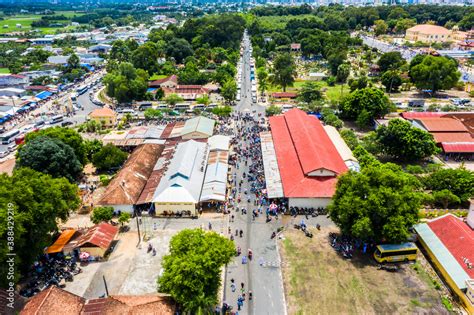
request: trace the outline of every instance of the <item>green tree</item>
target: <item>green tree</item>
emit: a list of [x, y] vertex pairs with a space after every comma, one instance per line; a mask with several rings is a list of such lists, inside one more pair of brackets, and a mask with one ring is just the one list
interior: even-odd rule
[[440, 169], [435, 171], [428, 176], [423, 178], [423, 182], [426, 188], [426, 189], [434, 191], [441, 191], [446, 189], [450, 191], [458, 197], [462, 203], [467, 203], [474, 194], [474, 172], [471, 171], [464, 168], [459, 168], [457, 169]]
[[103, 207], [95, 207], [92, 212], [90, 217], [91, 221], [95, 224], [98, 224], [102, 222], [108, 222], [113, 218], [114, 208], [110, 206], [107, 206]]
[[38, 137], [45, 136], [57, 139], [68, 145], [73, 149], [76, 156], [83, 166], [87, 162], [86, 151], [84, 141], [79, 133], [73, 129], [65, 127], [54, 127], [40, 130], [36, 132], [32, 132], [27, 134], [25, 138], [26, 143]]
[[170, 57], [174, 58], [177, 63], [182, 63], [185, 58], [193, 55], [193, 50], [191, 46], [187, 40], [182, 38], [174, 38], [169, 41], [165, 51], [167, 56]]
[[447, 206], [458, 204], [461, 202], [459, 197], [454, 194], [449, 190], [448, 189], [444, 189], [439, 191], [434, 191], [433, 194], [434, 203], [443, 207], [443, 209], [447, 209], [449, 207]]
[[29, 141], [19, 149], [17, 159], [17, 167], [28, 167], [37, 171], [45, 173], [57, 178], [64, 177], [71, 181], [75, 181], [80, 175], [82, 171], [82, 167], [80, 162], [77, 158], [72, 148], [60, 140], [46, 136], [40, 136]]
[[[13, 229], [14, 235], [15, 283], [19, 280], [20, 275], [26, 275], [31, 265], [43, 251], [45, 247], [51, 244], [51, 237], [58, 229], [58, 222], [68, 220], [70, 211], [77, 209], [80, 203], [77, 185], [70, 183], [64, 178], [53, 178], [49, 175], [26, 168], [19, 168], [14, 170], [12, 177], [5, 174], [0, 174], [0, 236], [2, 240], [0, 244], [0, 260], [6, 263], [8, 251], [7, 236], [11, 236], [8, 222], [12, 222], [6, 209], [13, 209]], [[7, 279], [8, 264], [1, 264], [0, 269], [0, 286], [7, 287], [8, 282], [13, 280]]]
[[72, 69], [76, 69], [80, 67], [80, 61], [79, 57], [75, 54], [74, 53], [68, 58], [67, 63], [67, 67], [69, 70], [70, 72]]
[[270, 106], [266, 108], [265, 112], [267, 117], [268, 117], [280, 114], [282, 113], [282, 111], [281, 107], [274, 105], [270, 105]]
[[382, 35], [387, 33], [388, 29], [388, 27], [387, 23], [383, 20], [376, 20], [374, 23], [374, 31], [376, 36]]
[[393, 119], [389, 121], [388, 126], [380, 126], [376, 131], [376, 141], [380, 146], [381, 152], [401, 161], [414, 161], [429, 157], [439, 152], [432, 135], [424, 130], [414, 127], [407, 121], [400, 119]]
[[344, 140], [351, 150], [353, 150], [359, 145], [359, 141], [355, 133], [350, 129], [343, 129], [339, 131], [339, 132], [341, 136]]
[[320, 100], [322, 98], [322, 94], [319, 87], [315, 82], [309, 81], [307, 83], [306, 81], [298, 92], [298, 97], [301, 101], [306, 103], [308, 104], [314, 101]]
[[345, 63], [338, 66], [336, 78], [338, 82], [344, 84], [347, 80], [350, 74], [350, 65], [346, 63]]
[[390, 101], [384, 94], [382, 90], [373, 88], [366, 88], [364, 89], [356, 90], [345, 97], [340, 105], [340, 108], [342, 116], [349, 119], [356, 120], [362, 112], [366, 112], [370, 119], [382, 117], [390, 111], [391, 107]]
[[210, 99], [208, 95], [203, 95], [200, 97], [196, 98], [196, 103], [199, 104], [204, 104], [206, 106], [210, 104]]
[[150, 73], [155, 73], [158, 69], [158, 49], [155, 43], [151, 42], [147, 42], [139, 47], [132, 53], [132, 62], [134, 67], [146, 70]]
[[129, 222], [131, 217], [129, 213], [127, 212], [122, 212], [119, 216], [118, 221], [120, 224], [121, 222], [122, 228], [124, 224]]
[[86, 140], [85, 139], [84, 144], [86, 155], [87, 161], [90, 162], [92, 161], [92, 156], [96, 153], [100, 151], [102, 149], [103, 145], [101, 141], [97, 139], [92, 139], [94, 140]]
[[410, 235], [409, 230], [418, 220], [418, 214], [423, 194], [419, 192], [421, 186], [418, 180], [412, 175], [403, 172], [399, 166], [391, 163], [384, 164], [375, 163], [365, 165], [359, 173], [351, 171], [341, 176], [338, 181], [336, 191], [329, 208], [330, 217], [340, 228], [343, 234], [350, 235], [357, 238], [378, 242], [390, 242], [399, 243], [407, 240]]
[[106, 144], [108, 145], [103, 146], [99, 152], [95, 153], [92, 157], [92, 161], [94, 165], [98, 170], [105, 171], [121, 166], [127, 158], [127, 153], [121, 150], [115, 146], [111, 144]]
[[232, 111], [232, 108], [229, 106], [219, 106], [212, 109], [212, 113], [220, 117], [229, 117]]
[[389, 93], [393, 92], [397, 92], [399, 87], [402, 85], [402, 79], [398, 71], [394, 70], [389, 70], [382, 74], [381, 80], [382, 84], [385, 86], [387, 92]]
[[183, 101], [183, 98], [176, 94], [171, 94], [165, 98], [165, 100], [169, 105], [173, 106], [177, 104], [178, 103]]
[[296, 74], [296, 68], [293, 57], [288, 53], [281, 53], [276, 56], [273, 63], [272, 73], [271, 77], [271, 81], [274, 85], [278, 85], [282, 87], [283, 91], [286, 91], [286, 88], [293, 85]]
[[221, 90], [221, 96], [223, 97], [227, 104], [231, 103], [231, 102], [235, 101], [237, 93], [237, 85], [235, 81], [231, 79], [227, 81], [226, 81], [222, 87]]
[[147, 120], [156, 119], [160, 119], [163, 117], [163, 113], [158, 109], [149, 108], [145, 110], [144, 115], [145, 119]]
[[377, 63], [380, 69], [381, 73], [383, 73], [389, 70], [397, 70], [406, 63], [405, 59], [402, 56], [400, 52], [396, 51], [395, 52], [391, 52], [385, 53], [380, 57]]
[[163, 258], [163, 264], [164, 274], [158, 279], [159, 291], [169, 293], [174, 299], [178, 303], [183, 306], [184, 310], [189, 312], [198, 314], [207, 312], [210, 308], [218, 302], [217, 296], [221, 281], [221, 268], [226, 264], [230, 262], [235, 253], [235, 247], [232, 241], [214, 232], [206, 232], [200, 229], [186, 229], [173, 236], [170, 242], [170, 254]]
[[431, 90], [434, 95], [438, 90], [449, 89], [455, 86], [459, 80], [460, 76], [460, 72], [458, 70], [458, 65], [454, 59], [438, 56], [427, 55], [422, 59], [421, 63], [416, 64], [412, 61], [410, 65], [410, 77], [418, 89], [426, 89]]

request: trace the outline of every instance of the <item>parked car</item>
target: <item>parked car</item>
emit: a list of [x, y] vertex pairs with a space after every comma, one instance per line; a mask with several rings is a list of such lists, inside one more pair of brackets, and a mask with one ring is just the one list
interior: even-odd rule
[[5, 158], [3, 157], [9, 156], [7, 155], [11, 152], [7, 151], [0, 151], [0, 158]]

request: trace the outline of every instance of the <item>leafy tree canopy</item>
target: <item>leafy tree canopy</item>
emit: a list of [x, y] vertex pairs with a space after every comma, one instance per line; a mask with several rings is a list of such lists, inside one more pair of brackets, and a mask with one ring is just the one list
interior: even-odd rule
[[418, 220], [418, 214], [423, 195], [419, 190], [421, 186], [418, 180], [412, 175], [403, 172], [397, 165], [389, 163], [385, 164], [376, 163], [365, 165], [360, 173], [351, 171], [340, 177], [335, 194], [329, 208], [330, 217], [341, 229], [344, 234], [351, 235], [357, 238], [379, 242], [389, 242], [399, 243], [407, 240], [409, 236], [409, 230]]
[[[12, 176], [0, 173], [0, 233], [2, 241], [0, 245], [0, 259], [6, 262], [8, 249], [7, 245], [8, 219], [7, 209], [12, 205], [13, 209], [15, 241], [14, 239], [14, 248], [16, 265], [15, 272], [16, 280], [26, 272], [38, 255], [42, 253], [45, 247], [51, 244], [51, 235], [58, 230], [57, 220], [67, 220], [70, 211], [77, 209], [80, 203], [77, 185], [69, 183], [65, 178], [53, 178], [49, 175], [26, 168], [19, 168], [14, 171]], [[6, 288], [8, 264], [3, 264], [0, 268], [0, 285]]]
[[41, 136], [45, 136], [57, 139], [68, 145], [73, 149], [76, 156], [83, 165], [87, 162], [86, 150], [84, 142], [81, 136], [78, 132], [73, 129], [65, 127], [55, 127], [51, 128], [42, 129], [36, 132], [32, 132], [27, 134], [25, 138], [26, 143], [36, 138]]
[[90, 217], [92, 222], [95, 224], [98, 224], [102, 222], [108, 222], [113, 218], [114, 208], [110, 206], [106, 206], [104, 207], [95, 207]]
[[39, 136], [29, 141], [19, 149], [17, 159], [17, 167], [28, 167], [37, 171], [45, 173], [57, 178], [64, 177], [71, 181], [77, 180], [82, 171], [82, 166], [71, 147], [60, 140], [46, 136]]
[[469, 199], [474, 195], [474, 172], [468, 170], [464, 168], [459, 168], [457, 169], [440, 169], [423, 178], [423, 183], [425, 184], [426, 188], [435, 192], [438, 191], [448, 190], [458, 197], [462, 203], [467, 203]]
[[371, 119], [382, 117], [390, 111], [391, 105], [389, 99], [384, 94], [382, 90], [373, 88], [365, 88], [356, 90], [345, 97], [340, 106], [341, 111], [343, 116], [349, 119], [357, 119], [361, 113], [366, 112]]
[[410, 65], [410, 70], [409, 74], [417, 88], [431, 90], [433, 94], [440, 90], [453, 88], [460, 79], [460, 73], [458, 70], [457, 62], [453, 59], [441, 56], [426, 55], [422, 57], [413, 59]]
[[217, 295], [221, 280], [221, 268], [228, 263], [235, 254], [235, 247], [233, 242], [214, 232], [206, 232], [200, 229], [186, 229], [173, 236], [170, 242], [170, 254], [163, 258], [163, 266], [164, 272], [162, 276], [158, 279], [159, 291], [168, 293], [187, 311], [194, 313], [207, 310], [217, 303]]
[[381, 126], [375, 131], [376, 135], [375, 139], [380, 147], [381, 152], [401, 161], [414, 161], [429, 157], [439, 152], [432, 135], [424, 130], [414, 127], [407, 121], [400, 119], [394, 119], [389, 121], [388, 126]]
[[92, 161], [95, 167], [99, 170], [106, 171], [111, 169], [116, 168], [123, 164], [127, 158], [127, 153], [121, 150], [115, 146], [111, 144], [106, 144], [108, 145], [103, 146], [100, 150], [92, 156]]

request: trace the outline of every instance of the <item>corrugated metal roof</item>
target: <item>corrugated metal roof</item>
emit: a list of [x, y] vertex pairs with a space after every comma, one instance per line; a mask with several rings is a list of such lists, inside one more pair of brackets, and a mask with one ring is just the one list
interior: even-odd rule
[[351, 150], [348, 146], [335, 127], [329, 125], [325, 125], [324, 128], [329, 137], [333, 143], [344, 162], [348, 161], [352, 161], [357, 162], [357, 160], [353, 155]]
[[176, 151], [167, 171], [165, 175], [161, 180], [155, 192], [153, 202], [188, 202], [191, 197], [194, 203], [199, 202], [200, 194], [202, 188], [208, 156], [208, 144], [191, 140], [178, 144]]
[[230, 138], [229, 136], [219, 135], [214, 135], [208, 139], [208, 142], [210, 151], [221, 150], [229, 150], [230, 142]]
[[468, 132], [435, 132], [437, 133], [432, 133], [433, 136], [436, 142], [436, 143], [447, 142], [474, 142], [474, 140]]
[[309, 115], [298, 109], [292, 109], [283, 115], [270, 117], [270, 121], [271, 131], [276, 153], [279, 170], [283, 186], [283, 190], [285, 197], [298, 197], [311, 198], [332, 197], [334, 193], [337, 180], [336, 176], [309, 176], [307, 175], [319, 169], [324, 173], [326, 169], [336, 174], [340, 174], [348, 170], [345, 164], [317, 118]]
[[107, 223], [103, 222], [97, 225], [96, 225], [88, 230], [84, 235], [80, 236], [77, 240], [76, 247], [80, 247], [86, 244], [90, 244], [94, 245], [103, 249], [108, 249], [111, 243], [114, 239], [118, 232], [119, 228]]
[[275, 151], [273, 142], [272, 137], [270, 132], [261, 132], [260, 134], [262, 155], [266, 183], [267, 195], [270, 198], [279, 198], [284, 197], [282, 183], [279, 170]]
[[441, 143], [443, 149], [445, 153], [474, 153], [474, 142], [445, 142]]
[[435, 118], [417, 118], [416, 120], [429, 132], [468, 132], [467, 128], [465, 127], [463, 123], [456, 119], [452, 118], [447, 118], [437, 117]]
[[152, 172], [155, 164], [164, 148], [164, 145], [154, 144], [144, 144], [143, 146], [137, 147], [129, 157], [127, 161], [120, 171], [108, 185], [102, 197], [97, 204], [101, 205], [132, 205], [136, 203]]
[[195, 132], [198, 132], [210, 136], [208, 137], [212, 136], [214, 128], [215, 122], [216, 121], [211, 119], [201, 116], [187, 120], [184, 125], [184, 126], [181, 131], [181, 136]]
[[76, 230], [72, 229], [68, 230], [63, 231], [56, 241], [50, 246], [47, 248], [46, 253], [49, 254], [61, 252], [66, 244], [67, 244], [74, 235], [76, 232]]
[[464, 260], [468, 261], [472, 264], [474, 264], [474, 230], [469, 227], [466, 222], [463, 222], [462, 219], [458, 218], [450, 214], [448, 214], [431, 221], [427, 224], [438, 237], [460, 265], [468, 274], [470, 278], [474, 278], [474, 269], [468, 267]]
[[415, 226], [415, 230], [419, 236], [429, 248], [430, 250], [446, 271], [451, 278], [460, 289], [464, 289], [466, 287], [465, 280], [470, 278], [467, 273], [466, 273], [453, 256], [430, 227], [426, 223], [422, 223]]

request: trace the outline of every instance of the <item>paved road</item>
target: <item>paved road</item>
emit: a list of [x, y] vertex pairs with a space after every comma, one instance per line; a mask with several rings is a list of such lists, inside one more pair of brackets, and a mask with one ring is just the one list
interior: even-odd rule
[[[59, 98], [54, 99], [47, 102], [37, 109], [33, 110], [31, 114], [28, 116], [16, 126], [13, 128], [20, 130], [26, 126], [42, 120], [48, 121], [48, 115], [64, 114], [63, 103], [68, 102], [69, 92], [62, 92]], [[87, 116], [93, 109], [100, 107], [94, 104], [89, 98], [89, 91], [78, 97], [77, 101], [81, 108], [81, 109], [75, 112], [74, 115], [65, 118], [64, 121], [71, 121], [75, 125], [85, 122]], [[88, 84], [100, 78], [104, 75], [103, 70], [86, 79], [82, 84]], [[7, 151], [7, 145], [0, 144], [0, 151]], [[60, 108], [54, 108], [53, 102], [57, 101], [60, 105]], [[58, 123], [51, 126], [60, 126], [62, 123]], [[34, 117], [39, 114], [42, 117]], [[0, 162], [4, 160], [0, 158]], [[48, 127], [52, 125], [45, 125]]]
[[[265, 216], [261, 215], [253, 222], [252, 217], [252, 210], [256, 208], [253, 204], [254, 197], [252, 195], [251, 204], [244, 200], [239, 204], [239, 208], [246, 207], [248, 213], [243, 215], [239, 212], [231, 211], [235, 216], [235, 222], [230, 223], [231, 232], [235, 234], [236, 229], [243, 230], [243, 238], [235, 237], [236, 246], [240, 246], [242, 250], [242, 255], [236, 258], [229, 264], [227, 268], [224, 299], [228, 304], [232, 305], [234, 310], [237, 310], [237, 298], [240, 293], [240, 284], [244, 283], [247, 296], [242, 309], [238, 314], [286, 314], [285, 300], [278, 253], [275, 239], [270, 238], [272, 232], [282, 225], [281, 220], [265, 224]], [[241, 99], [235, 110], [242, 112], [255, 112], [255, 118], [259, 112], [264, 114], [264, 107], [251, 103], [250, 60], [250, 54], [247, 46], [244, 53], [242, 77]], [[246, 264], [242, 264], [242, 256], [247, 253], [250, 247], [253, 252], [253, 260]], [[241, 162], [241, 167], [236, 173], [238, 183], [242, 178], [243, 171], [248, 172], [248, 168]], [[237, 287], [236, 292], [232, 292], [230, 279], [234, 279]], [[249, 183], [244, 179], [242, 190], [246, 189], [250, 190]], [[253, 292], [253, 301], [248, 301], [248, 289]], [[264, 267], [259, 265], [261, 258], [265, 263]], [[243, 193], [242, 199], [246, 199]]]

